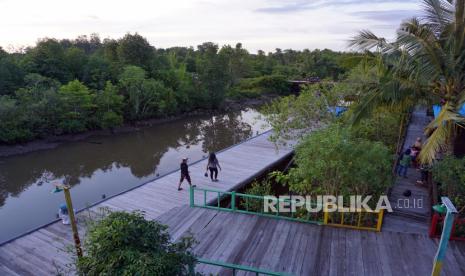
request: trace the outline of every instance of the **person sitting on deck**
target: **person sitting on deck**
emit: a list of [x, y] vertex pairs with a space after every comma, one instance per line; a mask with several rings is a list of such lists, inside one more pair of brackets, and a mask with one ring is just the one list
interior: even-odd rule
[[68, 210], [66, 204], [61, 204], [59, 208], [59, 210], [58, 215], [64, 225], [68, 225], [70, 224], [70, 220]]
[[399, 162], [398, 170], [397, 171], [398, 175], [407, 178], [407, 171], [411, 164], [412, 158], [411, 153], [411, 149], [407, 149], [403, 154], [401, 157], [401, 159]]
[[180, 170], [181, 174], [180, 181], [178, 187], [178, 191], [182, 190], [181, 185], [184, 179], [186, 179], [191, 187], [196, 187], [196, 185], [192, 185], [191, 178], [189, 174], [188, 166], [187, 162], [188, 158], [186, 157], [184, 158], [183, 158], [181, 163], [180, 166]]

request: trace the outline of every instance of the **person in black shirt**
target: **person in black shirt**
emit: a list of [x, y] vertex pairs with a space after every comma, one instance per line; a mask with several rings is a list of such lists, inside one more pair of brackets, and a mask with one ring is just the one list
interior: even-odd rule
[[[180, 170], [181, 174], [180, 181], [178, 187], [178, 191], [182, 190], [181, 185], [185, 178], [188, 182], [190, 186], [191, 185], [192, 187], [191, 179], [189, 173], [188, 166], [187, 162], [188, 158], [183, 158], [181, 163], [180, 166]], [[194, 184], [193, 187], [196, 187]]]

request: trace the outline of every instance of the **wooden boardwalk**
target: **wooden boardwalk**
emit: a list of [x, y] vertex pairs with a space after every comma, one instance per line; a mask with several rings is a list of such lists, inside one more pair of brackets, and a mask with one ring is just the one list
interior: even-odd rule
[[[46, 275], [55, 274], [71, 262], [70, 256], [66, 248], [72, 245], [71, 227], [63, 225], [59, 222], [54, 222], [0, 246], [0, 275]], [[219, 175], [220, 182], [211, 182], [209, 178], [204, 177], [206, 159], [189, 166], [192, 180], [198, 187], [226, 191], [234, 190], [249, 182], [274, 165], [288, 157], [292, 152], [291, 145], [277, 147], [267, 139], [272, 132], [267, 132], [261, 135], [225, 150], [217, 154], [218, 158], [223, 169]], [[127, 211], [140, 210], [144, 211], [148, 219], [154, 219], [174, 208], [187, 204], [189, 200], [189, 192], [187, 183], [183, 184], [184, 190], [177, 192], [177, 186], [179, 179], [179, 172], [175, 171], [153, 181], [106, 200], [90, 208], [90, 212], [94, 212], [100, 207], [107, 207], [114, 210], [122, 210]], [[85, 233], [85, 226], [80, 222], [79, 229], [81, 239]], [[208, 201], [216, 199], [214, 194], [209, 194]], [[78, 217], [84, 218], [87, 212], [81, 212]]]
[[[435, 254], [438, 247], [438, 240], [429, 238], [426, 234], [414, 234], [391, 232], [373, 232], [314, 225], [251, 215], [219, 211], [201, 208], [191, 208], [187, 206], [177, 208], [160, 217], [161, 222], [169, 225], [169, 230], [174, 240], [186, 235], [191, 235], [198, 241], [193, 251], [200, 257], [212, 260], [249, 266], [296, 275], [365, 275], [369, 276], [386, 275], [430, 275]], [[465, 275], [465, 242], [451, 242], [447, 252], [442, 275], [458, 276]], [[202, 264], [197, 266], [197, 270], [206, 274], [232, 275], [229, 270]]]
[[[431, 199], [428, 187], [421, 187], [415, 184], [417, 180], [421, 180], [421, 172], [412, 167], [408, 169], [408, 178], [397, 177], [390, 194], [389, 199], [394, 211], [393, 213], [387, 213], [384, 220], [382, 231], [388, 231], [427, 234], [431, 215]], [[412, 113], [411, 119], [407, 129], [403, 151], [411, 147], [414, 143], [418, 136], [425, 142], [424, 129], [431, 120], [426, 114], [426, 108], [422, 107], [417, 107]], [[407, 190], [411, 191], [411, 197], [406, 197], [402, 194]]]

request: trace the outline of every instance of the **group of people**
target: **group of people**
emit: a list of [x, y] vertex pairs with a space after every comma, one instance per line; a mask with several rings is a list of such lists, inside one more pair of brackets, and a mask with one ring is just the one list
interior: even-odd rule
[[[208, 177], [208, 170], [210, 173], [210, 177], [212, 182], [217, 182], [218, 180], [218, 169], [221, 170], [221, 167], [215, 153], [211, 152], [209, 155], [205, 173], [205, 176]], [[192, 185], [192, 183], [189, 170], [188, 163], [187, 164], [188, 158], [186, 157], [182, 159], [182, 161], [180, 165], [180, 174], [181, 172], [180, 180], [178, 186], [178, 191], [182, 190], [181, 186], [184, 179], [186, 179], [189, 185], [193, 187], [196, 187], [196, 185]]]
[[406, 178], [408, 177], [407, 174], [408, 169], [412, 164], [415, 168], [419, 168], [418, 167], [419, 162], [417, 162], [417, 158], [421, 150], [422, 146], [422, 141], [420, 137], [418, 137], [413, 145], [409, 148], [405, 150], [405, 151], [400, 158], [399, 164], [397, 170], [397, 174]]

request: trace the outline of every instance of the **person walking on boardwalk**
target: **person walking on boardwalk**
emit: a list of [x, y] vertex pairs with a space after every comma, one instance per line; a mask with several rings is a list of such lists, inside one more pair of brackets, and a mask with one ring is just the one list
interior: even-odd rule
[[397, 170], [398, 175], [407, 178], [407, 171], [411, 164], [412, 158], [411, 153], [411, 149], [409, 148], [402, 154], [401, 159], [399, 162], [398, 171]]
[[207, 172], [208, 170], [210, 171], [210, 175], [211, 181], [217, 182], [218, 181], [217, 176], [218, 178], [218, 167], [221, 171], [221, 167], [215, 153], [213, 152], [211, 152], [209, 156], [207, 165], [206, 170]]
[[186, 156], [185, 158], [183, 158], [181, 163], [180, 166], [180, 173], [181, 171], [180, 181], [178, 187], [178, 191], [182, 190], [181, 185], [184, 180], [185, 178], [191, 187], [196, 187], [196, 185], [192, 185], [191, 178], [189, 174], [188, 165], [187, 163], [188, 159]]

